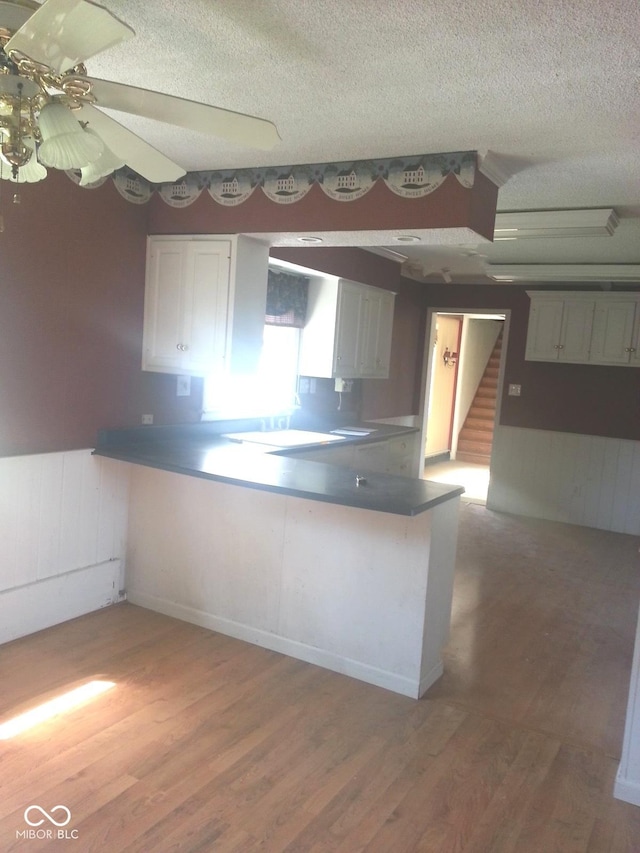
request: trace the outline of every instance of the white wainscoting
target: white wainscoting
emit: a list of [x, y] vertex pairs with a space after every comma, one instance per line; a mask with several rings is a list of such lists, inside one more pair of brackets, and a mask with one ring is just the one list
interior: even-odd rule
[[123, 585], [128, 505], [129, 466], [115, 461], [92, 456], [90, 449], [0, 459], [0, 539], [2, 546], [0, 565], [0, 642], [5, 642], [116, 602]]
[[499, 426], [495, 429], [487, 507], [495, 510], [636, 535], [640, 534], [640, 442], [550, 431]]

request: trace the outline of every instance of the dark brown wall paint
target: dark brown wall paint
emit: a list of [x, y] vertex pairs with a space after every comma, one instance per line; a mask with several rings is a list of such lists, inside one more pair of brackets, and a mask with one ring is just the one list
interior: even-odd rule
[[[0, 238], [0, 456], [92, 447], [98, 428], [139, 425], [142, 413], [153, 413], [156, 423], [177, 423], [199, 419], [203, 383], [194, 380], [191, 397], [177, 399], [175, 376], [143, 373], [140, 366], [148, 205], [136, 206], [121, 198], [110, 181], [97, 190], [79, 189], [64, 175], [52, 170], [45, 182], [20, 188], [21, 205], [11, 204], [13, 188], [4, 182], [0, 206], [6, 228]], [[400, 278], [397, 264], [359, 249], [274, 249], [272, 254], [312, 268], [397, 291], [391, 379], [362, 381], [359, 399], [363, 417], [386, 417], [418, 413], [426, 307], [512, 309], [512, 325], [507, 357], [506, 382], [522, 383], [523, 397], [503, 399], [502, 424], [640, 440], [640, 369], [525, 363], [524, 348], [529, 302], [523, 287], [478, 285], [460, 286], [423, 285]]]
[[313, 186], [303, 198], [292, 204], [273, 203], [262, 191], [256, 191], [244, 202], [235, 206], [220, 205], [205, 191], [187, 208], [174, 208], [168, 205], [156, 194], [150, 202], [149, 234], [192, 233], [241, 233], [376, 230], [468, 227], [487, 237], [492, 236], [497, 202], [497, 187], [478, 171], [473, 188], [464, 188], [454, 175], [449, 175], [435, 191], [420, 198], [402, 198], [387, 188], [383, 181], [379, 181], [363, 196], [347, 203], [333, 200], [318, 186]]
[[[525, 287], [514, 285], [493, 286], [489, 285], [425, 285], [423, 293], [424, 303], [432, 308], [489, 309], [511, 309], [511, 324], [505, 366], [505, 379], [500, 422], [504, 425], [636, 440], [640, 440], [640, 370], [636, 368], [610, 367], [530, 362], [524, 359], [525, 345], [530, 301]], [[509, 383], [522, 384], [522, 397], [509, 397], [505, 393]]]
[[10, 203], [14, 187], [3, 181], [0, 207], [6, 228], [0, 237], [0, 456], [92, 447], [99, 427], [139, 424], [141, 412], [166, 412], [166, 418], [175, 419], [175, 377], [146, 375], [140, 370], [147, 207], [134, 205], [121, 198], [110, 181], [94, 191], [79, 188], [65, 175], [52, 169], [44, 182], [20, 188], [21, 204]]

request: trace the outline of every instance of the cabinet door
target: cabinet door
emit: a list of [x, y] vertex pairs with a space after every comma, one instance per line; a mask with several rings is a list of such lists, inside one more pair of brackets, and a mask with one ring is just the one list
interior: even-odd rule
[[398, 475], [413, 477], [418, 477], [418, 455], [419, 433], [412, 433], [405, 436], [401, 436], [394, 438], [388, 440], [387, 473]]
[[143, 339], [143, 370], [163, 372], [180, 372], [184, 351], [182, 347], [189, 345], [183, 340], [184, 292], [187, 252], [187, 244], [183, 241], [163, 241], [156, 243], [150, 242], [147, 258]]
[[636, 301], [610, 299], [606, 301], [599, 302], [595, 307], [591, 351], [591, 361], [595, 363], [628, 364], [637, 353], [633, 351], [637, 346], [634, 333], [637, 329], [636, 316]]
[[185, 268], [185, 287], [183, 321], [183, 337], [187, 348], [184, 352], [182, 368], [185, 373], [200, 375], [223, 372], [227, 353], [227, 337], [230, 259], [231, 245], [223, 241], [207, 242], [187, 243], [187, 254]]
[[378, 288], [365, 287], [362, 294], [359, 339], [359, 375], [364, 378], [387, 378], [389, 373], [393, 320], [394, 294]]
[[357, 473], [365, 472], [386, 473], [388, 469], [388, 441], [383, 441], [354, 447], [353, 466]]
[[559, 356], [559, 347], [561, 343], [561, 336], [564, 300], [560, 298], [548, 299], [536, 299], [532, 297], [531, 302], [528, 327], [525, 358], [527, 360], [556, 361]]
[[361, 326], [363, 289], [354, 283], [341, 281], [338, 296], [333, 371], [334, 377], [351, 378], [358, 377], [360, 373], [359, 355], [361, 344], [360, 336]]
[[577, 299], [565, 299], [562, 320], [562, 325], [559, 349], [559, 360], [574, 363], [585, 363], [589, 361], [590, 355], [590, 347], [595, 303], [591, 300]]

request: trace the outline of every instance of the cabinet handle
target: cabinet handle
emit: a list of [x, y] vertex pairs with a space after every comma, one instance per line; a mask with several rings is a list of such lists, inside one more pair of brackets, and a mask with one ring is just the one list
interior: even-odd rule
[[624, 350], [628, 353], [633, 353], [637, 350], [633, 347], [628, 347]]
[[177, 349], [182, 352], [183, 348], [182, 344], [178, 343], [177, 345]]
[[180, 343], [178, 344], [177, 345], [177, 349], [182, 352], [184, 352], [188, 351], [189, 348], [188, 345], [185, 345]]
[[560, 350], [564, 349], [564, 345], [560, 344], [558, 346], [557, 344], [557, 349]]

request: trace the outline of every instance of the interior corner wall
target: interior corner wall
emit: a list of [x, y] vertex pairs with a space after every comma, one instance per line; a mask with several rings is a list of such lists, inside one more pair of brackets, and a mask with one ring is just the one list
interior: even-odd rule
[[[148, 206], [132, 204], [120, 196], [111, 180], [92, 190], [77, 187], [64, 173], [51, 170], [45, 181], [19, 187], [20, 204], [12, 204], [13, 185], [3, 182], [0, 206], [5, 228], [0, 235], [0, 401], [0, 457], [93, 447], [98, 428], [139, 424], [141, 412], [157, 412], [168, 420], [189, 419], [190, 412], [178, 410], [175, 400], [175, 377], [142, 374], [141, 363], [144, 276]], [[177, 398], [193, 405], [196, 398]]]

